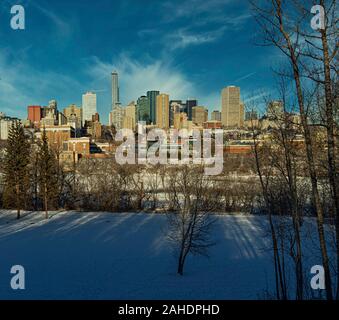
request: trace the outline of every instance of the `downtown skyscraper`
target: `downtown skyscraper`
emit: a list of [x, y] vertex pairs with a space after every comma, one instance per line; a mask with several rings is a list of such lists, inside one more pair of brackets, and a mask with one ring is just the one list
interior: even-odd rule
[[120, 105], [119, 88], [118, 74], [115, 70], [111, 73], [112, 85], [112, 109], [110, 113], [109, 114], [109, 124], [110, 126], [114, 125], [117, 128], [122, 126], [122, 115], [121, 115], [123, 111]]
[[148, 124], [151, 122], [150, 117], [150, 104], [149, 99], [148, 97], [143, 95], [144, 96], [139, 97], [137, 101], [137, 107], [136, 111], [137, 115], [137, 121], [144, 121]]
[[97, 98], [96, 93], [90, 92], [88, 92], [82, 95], [82, 118], [83, 122], [88, 121], [92, 121], [92, 116], [96, 114], [97, 112]]
[[157, 91], [153, 90], [154, 91], [149, 91], [148, 90], [147, 95], [149, 106], [149, 112], [150, 122], [154, 124], [156, 123], [156, 99], [158, 98], [156, 98], [159, 94], [161, 92]]
[[235, 86], [228, 86], [222, 90], [221, 99], [222, 97], [222, 125], [227, 128], [239, 128], [243, 126], [244, 122], [244, 105], [241, 100], [240, 95], [240, 88]]
[[118, 73], [115, 71], [114, 70], [111, 74], [112, 78], [112, 110], [117, 106], [121, 105], [120, 104], [119, 90]]
[[168, 129], [170, 125], [169, 116], [169, 95], [163, 93], [156, 96], [156, 124], [158, 128], [164, 129]]
[[188, 120], [192, 121], [193, 115], [193, 107], [199, 106], [198, 105], [198, 101], [195, 99], [188, 99], [187, 101], [186, 99], [185, 111], [187, 115], [188, 119]]

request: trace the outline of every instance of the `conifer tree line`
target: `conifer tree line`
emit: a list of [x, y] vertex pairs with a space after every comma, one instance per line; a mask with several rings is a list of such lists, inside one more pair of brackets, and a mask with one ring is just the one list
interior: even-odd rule
[[17, 210], [17, 219], [20, 219], [22, 210], [27, 209], [44, 210], [46, 219], [48, 218], [48, 211], [57, 207], [57, 198], [61, 177], [58, 171], [58, 167], [55, 155], [48, 143], [46, 133], [43, 128], [42, 139], [34, 145], [25, 135], [24, 129], [20, 122], [17, 121], [12, 123], [5, 149], [4, 157], [2, 160], [3, 182], [3, 207]]
[[19, 219], [21, 210], [25, 207], [26, 195], [27, 190], [29, 187], [29, 164], [30, 146], [25, 136], [23, 127], [17, 122], [12, 124], [9, 134], [6, 149], [6, 154], [3, 165], [4, 177], [4, 185], [3, 200], [5, 206], [16, 208], [17, 212], [17, 219]]

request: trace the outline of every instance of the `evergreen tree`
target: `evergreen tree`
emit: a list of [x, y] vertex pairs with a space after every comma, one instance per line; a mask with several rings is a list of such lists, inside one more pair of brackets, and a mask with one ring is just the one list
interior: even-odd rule
[[43, 200], [43, 205], [46, 219], [48, 219], [48, 211], [56, 197], [58, 190], [58, 176], [57, 161], [55, 156], [48, 143], [48, 137], [47, 139], [45, 128], [44, 128], [42, 136], [42, 140], [39, 146], [38, 157], [38, 177], [39, 193]]
[[19, 121], [17, 121], [12, 123], [9, 134], [5, 151], [4, 166], [4, 203], [5, 207], [14, 208], [17, 210], [17, 219], [19, 219], [21, 210], [26, 199], [26, 195], [29, 183], [29, 163], [30, 145], [24, 134], [24, 130]]

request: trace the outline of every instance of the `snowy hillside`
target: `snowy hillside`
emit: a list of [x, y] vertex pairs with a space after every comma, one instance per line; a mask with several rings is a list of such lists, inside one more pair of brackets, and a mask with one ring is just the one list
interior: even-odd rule
[[[184, 277], [176, 275], [176, 260], [164, 237], [166, 222], [166, 216], [157, 214], [140, 214], [86, 213], [66, 212], [54, 214], [48, 221], [44, 220], [42, 213], [28, 213], [19, 221], [14, 220], [15, 214], [7, 212], [0, 212], [0, 299], [166, 299], [257, 299], [262, 297], [266, 289], [273, 291], [274, 285], [271, 253], [269, 249], [270, 242], [267, 236], [267, 222], [265, 217], [219, 216], [214, 229], [215, 246], [211, 248], [209, 260], [203, 257], [188, 256]], [[26, 290], [15, 291], [10, 288], [10, 267], [16, 264], [24, 265], [26, 273]]]

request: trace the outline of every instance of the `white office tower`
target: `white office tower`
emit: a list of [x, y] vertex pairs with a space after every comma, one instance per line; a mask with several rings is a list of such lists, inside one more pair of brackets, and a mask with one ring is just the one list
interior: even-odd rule
[[97, 98], [96, 93], [90, 92], [88, 92], [82, 95], [82, 103], [83, 117], [83, 121], [92, 121], [92, 114], [93, 116], [96, 112], [97, 114]]

